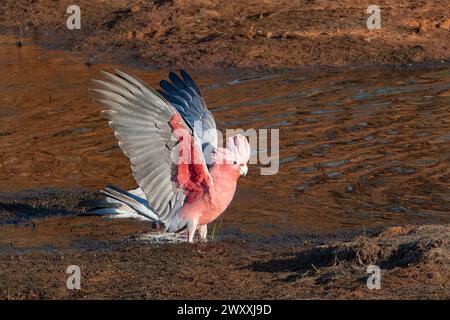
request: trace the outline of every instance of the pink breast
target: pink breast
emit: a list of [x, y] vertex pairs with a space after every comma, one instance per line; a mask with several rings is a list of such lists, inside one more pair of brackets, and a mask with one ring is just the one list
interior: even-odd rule
[[211, 174], [214, 178], [214, 182], [209, 191], [200, 198], [191, 203], [186, 203], [179, 214], [188, 219], [198, 219], [200, 224], [208, 224], [215, 220], [218, 216], [224, 212], [231, 202], [235, 193], [236, 189], [237, 180], [239, 176], [239, 169], [236, 169], [227, 165], [222, 165], [218, 166], [214, 166], [211, 170]]

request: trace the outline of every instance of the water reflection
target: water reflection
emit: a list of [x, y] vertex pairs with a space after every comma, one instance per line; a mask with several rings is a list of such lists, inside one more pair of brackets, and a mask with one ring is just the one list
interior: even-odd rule
[[[267, 73], [227, 71], [219, 72], [192, 72], [221, 128], [275, 128], [280, 130], [280, 172], [274, 176], [260, 176], [258, 166], [252, 166], [248, 176], [242, 180], [234, 201], [224, 217], [221, 227], [267, 234], [282, 231], [331, 231], [343, 228], [359, 228], [396, 223], [449, 221], [450, 204], [449, 173], [450, 149], [450, 70], [448, 65], [437, 68], [419, 68], [397, 69], [383, 68]], [[53, 187], [98, 189], [108, 183], [133, 188], [134, 183], [127, 160], [118, 148], [114, 136], [87, 93], [91, 78], [99, 77], [100, 69], [112, 69], [118, 66], [106, 63], [87, 67], [83, 55], [44, 50], [31, 44], [17, 49], [12, 38], [0, 37], [0, 166], [0, 190], [9, 191], [31, 188]], [[167, 70], [151, 72], [120, 66], [154, 86], [167, 74]]]

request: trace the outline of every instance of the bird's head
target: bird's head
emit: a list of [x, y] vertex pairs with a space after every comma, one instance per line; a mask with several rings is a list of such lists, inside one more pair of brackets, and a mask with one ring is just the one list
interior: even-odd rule
[[226, 148], [220, 148], [215, 150], [213, 155], [213, 159], [216, 164], [226, 164], [239, 171], [240, 175], [243, 176], [247, 175], [248, 169], [247, 164], [249, 160], [250, 156], [250, 145], [246, 137], [239, 134], [228, 138], [226, 144]]

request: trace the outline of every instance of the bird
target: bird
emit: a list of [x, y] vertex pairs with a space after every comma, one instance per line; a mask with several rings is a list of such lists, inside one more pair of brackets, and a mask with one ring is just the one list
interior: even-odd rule
[[92, 79], [91, 92], [95, 101], [104, 108], [101, 112], [108, 120], [120, 147], [126, 157], [130, 160], [132, 172], [138, 187], [129, 191], [110, 184], [99, 191], [105, 198], [96, 200], [95, 205], [88, 213], [125, 218], [131, 217], [149, 220], [162, 227], [169, 233], [178, 233], [186, 229], [188, 242], [193, 243], [197, 230], [200, 243], [207, 241], [207, 226], [223, 213], [233, 199], [239, 178], [247, 174], [250, 155], [250, 145], [245, 135], [237, 134], [226, 139], [226, 147], [219, 147], [218, 134], [215, 121], [198, 87], [186, 71], [170, 72], [167, 80], [160, 80], [160, 89], [154, 89], [138, 78], [118, 69], [113, 72], [101, 71], [104, 80]]

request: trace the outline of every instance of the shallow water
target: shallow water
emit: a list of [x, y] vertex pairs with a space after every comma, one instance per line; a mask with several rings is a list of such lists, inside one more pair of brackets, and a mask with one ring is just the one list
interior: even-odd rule
[[[450, 222], [450, 65], [437, 67], [393, 68], [357, 68], [260, 73], [247, 71], [191, 72], [215, 117], [219, 128], [278, 128], [280, 132], [280, 171], [275, 176], [260, 176], [259, 164], [251, 166], [248, 176], [241, 179], [235, 199], [218, 227], [219, 231], [256, 233], [267, 235], [282, 232], [310, 232], [368, 228], [376, 226], [404, 223]], [[91, 78], [100, 78], [99, 71], [118, 67], [138, 76], [153, 86], [167, 76], [167, 70], [151, 71], [105, 62], [89, 66], [85, 64], [87, 57], [80, 54], [47, 50], [25, 41], [23, 48], [16, 47], [13, 37], [0, 37], [0, 191], [12, 191], [50, 187], [68, 189], [79, 188], [94, 191], [107, 184], [115, 184], [127, 188], [135, 187], [128, 161], [122, 154], [111, 131], [88, 94]]]

